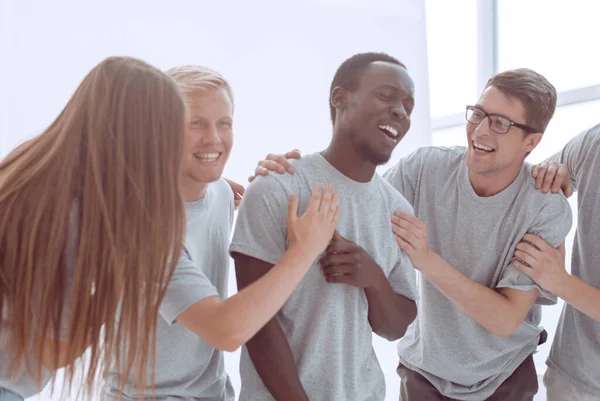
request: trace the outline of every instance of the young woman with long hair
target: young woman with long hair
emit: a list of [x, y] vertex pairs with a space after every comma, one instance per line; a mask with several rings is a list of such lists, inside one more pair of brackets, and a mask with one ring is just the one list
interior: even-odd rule
[[[24, 398], [39, 392], [52, 376], [52, 371], [64, 366], [66, 383], [72, 384], [78, 358], [90, 347], [83, 387], [91, 391], [96, 379], [111, 358], [121, 360], [129, 370], [137, 366], [142, 374], [149, 361], [158, 309], [176, 260], [170, 256], [180, 254], [185, 226], [185, 212], [179, 185], [186, 107], [178, 89], [172, 80], [157, 69], [136, 58], [116, 57], [104, 60], [87, 75], [58, 117], [43, 133], [13, 150], [0, 164], [0, 391], [11, 392]], [[126, 344], [126, 352], [114, 352], [119, 344]]]

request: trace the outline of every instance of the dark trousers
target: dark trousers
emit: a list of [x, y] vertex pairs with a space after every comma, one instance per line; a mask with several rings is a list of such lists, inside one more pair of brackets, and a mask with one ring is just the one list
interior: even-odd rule
[[[534, 364], [533, 357], [530, 355], [513, 373], [507, 380], [505, 380], [492, 396], [484, 401], [532, 401], [534, 396], [538, 391], [538, 383], [536, 371]], [[398, 369], [398, 373], [401, 379], [400, 397], [400, 401], [460, 401], [442, 395], [424, 376], [400, 364]]]

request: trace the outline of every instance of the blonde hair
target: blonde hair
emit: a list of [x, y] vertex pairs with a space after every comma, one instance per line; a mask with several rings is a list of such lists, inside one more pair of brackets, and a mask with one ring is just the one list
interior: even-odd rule
[[174, 67], [166, 71], [166, 74], [175, 81], [184, 95], [188, 95], [200, 91], [207, 91], [219, 89], [224, 89], [231, 101], [233, 108], [234, 104], [234, 98], [232, 89], [227, 80], [219, 72], [203, 66], [187, 65], [183, 66]]
[[[25, 367], [34, 377], [42, 377], [42, 358], [49, 355], [54, 365], [59, 363], [59, 340], [68, 341], [67, 360], [75, 360], [87, 346], [91, 346], [87, 372], [81, 381], [89, 396], [95, 387], [99, 374], [105, 375], [111, 363], [126, 367], [122, 386], [131, 371], [137, 371], [137, 381], [145, 383], [148, 377], [148, 366], [154, 372], [155, 334], [159, 307], [174, 269], [181, 250], [185, 226], [185, 211], [179, 185], [184, 133], [185, 105], [180, 92], [172, 80], [159, 70], [140, 60], [124, 57], [113, 57], [103, 61], [87, 75], [58, 117], [42, 134], [15, 149], [0, 164], [0, 309], [7, 324], [0, 329], [11, 345], [11, 370], [15, 376]], [[72, 388], [75, 362], [66, 367], [67, 387]], [[74, 229], [76, 234], [73, 256], [64, 252]], [[67, 334], [61, 334], [61, 322], [68, 322]], [[75, 227], [69, 228], [70, 213], [74, 214]], [[33, 363], [28, 356], [28, 352], [34, 352]]]

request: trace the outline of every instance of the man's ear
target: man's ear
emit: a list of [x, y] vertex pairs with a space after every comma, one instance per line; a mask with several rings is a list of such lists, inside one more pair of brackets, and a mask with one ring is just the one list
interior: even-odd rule
[[338, 110], [342, 110], [346, 108], [348, 103], [348, 95], [349, 95], [347, 90], [341, 87], [337, 86], [332, 90], [331, 95], [330, 101], [332, 106]]
[[526, 135], [525, 139], [526, 153], [528, 154], [534, 150], [541, 140], [543, 135], [542, 133], [532, 133]]

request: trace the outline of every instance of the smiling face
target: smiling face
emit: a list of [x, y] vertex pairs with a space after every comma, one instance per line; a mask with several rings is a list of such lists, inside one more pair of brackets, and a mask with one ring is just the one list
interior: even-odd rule
[[224, 88], [201, 91], [197, 91], [187, 94], [187, 103], [189, 111], [189, 123], [186, 130], [183, 169], [183, 185], [189, 187], [199, 186], [203, 187], [208, 183], [218, 180], [221, 176], [233, 143], [233, 108], [231, 99]]
[[[467, 165], [471, 174], [475, 174], [479, 176], [493, 177], [514, 176], [521, 168], [526, 155], [536, 147], [542, 137], [542, 133], [527, 133], [521, 129], [513, 126], [504, 134], [495, 133], [489, 126], [489, 117], [485, 117], [478, 125], [468, 122], [466, 128], [468, 143]], [[515, 123], [526, 124], [526, 112], [522, 102], [515, 98], [507, 96], [495, 87], [490, 86], [482, 94], [477, 104], [475, 113], [485, 112], [503, 116]], [[493, 121], [496, 125], [498, 121]]]
[[332, 102], [336, 109], [336, 125], [347, 133], [354, 146], [367, 162], [377, 165], [385, 164], [390, 158], [393, 150], [410, 128], [410, 118], [414, 105], [414, 83], [404, 67], [389, 62], [372, 62], [361, 75], [357, 89], [352, 92], [337, 86], [332, 93]]

